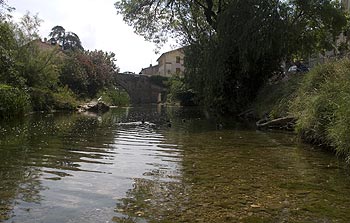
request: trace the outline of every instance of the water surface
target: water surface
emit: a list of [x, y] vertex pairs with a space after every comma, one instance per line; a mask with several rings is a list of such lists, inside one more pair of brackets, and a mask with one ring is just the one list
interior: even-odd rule
[[263, 132], [257, 131], [248, 125], [231, 120], [212, 118], [201, 110], [193, 108], [159, 107], [119, 108], [102, 115], [83, 114], [36, 114], [23, 119], [0, 124], [0, 222], [162, 222], [350, 222], [350, 184], [349, 169], [344, 162], [333, 155], [300, 143], [293, 133]]

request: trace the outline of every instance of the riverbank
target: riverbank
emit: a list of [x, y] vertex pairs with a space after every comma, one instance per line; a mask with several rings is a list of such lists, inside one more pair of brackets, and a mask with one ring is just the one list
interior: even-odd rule
[[349, 75], [350, 71], [350, 59], [344, 59], [339, 61], [333, 62], [318, 66], [309, 72], [304, 74], [295, 74], [285, 78], [277, 82], [268, 84], [259, 91], [257, 99], [251, 106], [252, 114], [255, 118], [270, 120], [285, 117], [294, 117], [296, 120], [293, 130], [297, 132], [304, 141], [333, 150], [338, 155], [346, 157], [348, 162], [350, 158], [350, 79]]

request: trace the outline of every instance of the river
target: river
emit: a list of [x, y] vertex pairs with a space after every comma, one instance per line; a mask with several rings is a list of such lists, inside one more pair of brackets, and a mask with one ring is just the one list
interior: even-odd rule
[[145, 107], [116, 108], [102, 115], [57, 113], [51, 114], [34, 114], [19, 120], [0, 123], [0, 222], [42, 222], [46, 223], [105, 222], [350, 222], [350, 183], [349, 168], [343, 161], [332, 154], [301, 143], [293, 133], [258, 131], [249, 124], [226, 119], [214, 118], [197, 108], [151, 106]]

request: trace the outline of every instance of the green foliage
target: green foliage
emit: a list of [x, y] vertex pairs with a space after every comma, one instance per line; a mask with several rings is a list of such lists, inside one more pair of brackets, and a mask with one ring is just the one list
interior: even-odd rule
[[296, 57], [306, 57], [313, 53], [336, 48], [335, 40], [346, 24], [346, 18], [340, 6], [337, 2], [330, 0], [300, 1], [301, 0], [278, 1], [264, 0], [260, 1], [252, 0], [241, 1], [235, 0], [223, 0], [193, 1], [173, 0], [167, 1], [159, 0], [153, 1], [127, 0], [116, 3], [116, 7], [119, 13], [123, 15], [126, 22], [134, 27], [135, 31], [148, 39], [152, 39], [157, 43], [161, 42], [168, 36], [175, 36], [188, 46], [185, 51], [186, 83], [196, 92], [201, 103], [208, 107], [212, 107], [222, 112], [238, 112], [254, 99], [260, 87], [274, 74], [280, 71], [280, 62]]
[[0, 0], [0, 19], [1, 21], [5, 20], [12, 17], [11, 16], [9, 13], [10, 12], [14, 10], [14, 8], [13, 8], [8, 5], [6, 0]]
[[334, 147], [337, 153], [343, 155], [350, 156], [349, 136], [350, 134], [350, 77], [350, 61], [346, 59], [340, 61], [334, 62], [320, 66], [311, 71], [304, 79], [300, 87], [297, 92], [297, 96], [291, 105], [291, 113], [298, 119], [297, 124], [297, 130], [306, 140], [323, 145]]
[[53, 94], [51, 91], [38, 88], [30, 88], [29, 90], [31, 106], [33, 111], [50, 111], [53, 109], [54, 101], [55, 101], [54, 98]]
[[74, 110], [78, 105], [79, 104], [76, 98], [76, 95], [66, 86], [62, 88], [58, 88], [57, 92], [55, 92], [53, 93], [54, 103], [53, 107], [57, 110]]
[[39, 29], [40, 25], [43, 21], [38, 17], [38, 13], [34, 15], [31, 15], [31, 13], [27, 11], [23, 16], [20, 21], [19, 24], [13, 24], [16, 30], [16, 36], [18, 43], [19, 46], [23, 46], [26, 44], [30, 43], [30, 42], [39, 38]]
[[7, 85], [0, 84], [0, 118], [6, 118], [21, 115], [28, 111], [28, 104], [29, 98], [27, 93], [14, 87]]
[[[103, 89], [112, 87], [114, 82], [114, 75], [120, 70], [115, 64], [115, 54], [101, 51], [83, 51], [79, 37], [74, 32], [66, 32], [64, 28], [60, 26], [53, 27], [51, 34], [51, 41], [55, 41], [62, 47], [58, 47], [41, 41], [38, 34], [39, 27], [42, 20], [36, 15], [31, 15], [28, 11], [23, 17], [19, 23], [14, 22], [3, 14], [0, 15], [0, 84], [4, 84], [15, 86], [20, 89], [28, 89], [28, 96], [27, 100], [30, 102], [32, 110], [36, 111], [65, 110], [73, 110], [77, 105], [77, 95], [81, 98], [91, 97], [92, 98], [96, 97], [97, 92]], [[128, 97], [125, 92], [117, 93], [109, 91], [108, 96], [114, 104], [127, 104]], [[9, 102], [9, 109], [2, 106], [5, 115], [1, 115], [2, 119], [7, 113], [15, 108]], [[0, 10], [7, 6], [0, 0]], [[17, 113], [22, 113], [22, 109], [19, 105]], [[6, 12], [12, 9], [6, 8]], [[7, 94], [13, 96], [6, 92], [4, 98]], [[16, 115], [16, 110], [12, 112]]]
[[182, 105], [187, 106], [192, 106], [196, 104], [195, 99], [195, 95], [192, 90], [188, 88], [185, 82], [184, 78], [182, 78], [178, 76], [172, 76], [167, 83], [169, 91], [169, 93], [167, 97], [168, 102], [173, 103], [179, 102], [181, 106]]
[[190, 86], [199, 96], [201, 101], [205, 106], [215, 108], [223, 113], [227, 112], [232, 113], [238, 112], [254, 98], [258, 89], [270, 76], [275, 71], [279, 70], [279, 63], [283, 53], [282, 46], [284, 45], [282, 37], [284, 31], [283, 22], [278, 16], [275, 3], [268, 1], [261, 1], [258, 3], [255, 1], [238, 1], [230, 4], [230, 6], [221, 14], [217, 29], [217, 33], [215, 37], [193, 44], [185, 50], [186, 56], [185, 61], [187, 80]]
[[303, 1], [297, 0], [289, 0], [284, 6], [283, 18], [287, 21], [286, 28], [286, 41], [288, 44], [286, 48], [287, 56], [302, 57], [300, 58], [307, 57], [313, 53], [325, 52], [327, 50], [336, 50], [337, 48], [335, 41], [343, 29], [348, 24], [345, 15], [338, 1], [326, 0]]
[[41, 111], [64, 110], [73, 110], [77, 107], [78, 103], [74, 94], [68, 87], [64, 87], [62, 88], [58, 88], [57, 91], [53, 91], [44, 89], [36, 88], [30, 88], [29, 92], [30, 94], [30, 99], [33, 112], [34, 111]]
[[289, 115], [289, 106], [296, 96], [296, 92], [299, 87], [300, 83], [304, 77], [304, 76], [300, 74], [296, 74], [287, 80], [283, 80], [278, 82], [264, 85], [259, 91], [255, 100], [251, 106], [255, 112], [258, 118], [264, 117], [267, 113], [271, 118], [277, 118], [284, 117]]
[[60, 67], [57, 56], [57, 51], [55, 48], [48, 50], [44, 50], [39, 48], [40, 40], [36, 40], [26, 45], [21, 48], [21, 54], [17, 56], [18, 65], [17, 69], [21, 77], [25, 78], [25, 83], [28, 87], [32, 87], [46, 89], [55, 89], [58, 83], [59, 79]]
[[57, 26], [53, 27], [49, 35], [52, 38], [50, 39], [52, 43], [57, 43], [61, 46], [63, 50], [69, 50], [73, 51], [78, 50], [84, 50], [80, 39], [78, 35], [73, 32], [66, 32], [66, 30], [61, 26]]
[[129, 105], [130, 101], [130, 99], [128, 93], [123, 90], [115, 88], [116, 89], [111, 88], [109, 89], [105, 89], [100, 91], [97, 95], [97, 97], [102, 97], [102, 101], [103, 101], [108, 104], [114, 106], [125, 106]]
[[20, 77], [17, 70], [16, 57], [16, 52], [15, 50], [17, 45], [15, 37], [15, 33], [8, 22], [0, 22], [0, 34], [1, 32], [0, 39], [0, 83], [6, 83], [15, 86], [24, 86], [24, 78]]
[[60, 80], [63, 85], [67, 85], [77, 95], [82, 98], [88, 97], [92, 98], [96, 97], [97, 92], [105, 88], [111, 87], [113, 83], [113, 79], [115, 74], [120, 70], [115, 64], [115, 54], [94, 50], [96, 51], [74, 52], [65, 60], [61, 75], [60, 76]]

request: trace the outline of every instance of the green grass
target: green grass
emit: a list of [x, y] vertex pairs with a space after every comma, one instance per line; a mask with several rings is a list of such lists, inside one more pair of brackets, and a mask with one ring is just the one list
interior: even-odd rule
[[271, 118], [276, 118], [289, 115], [295, 117], [297, 121], [295, 129], [304, 140], [313, 144], [333, 149], [338, 155], [343, 156], [350, 162], [350, 59], [344, 59], [338, 61], [332, 62], [315, 67], [308, 73], [301, 75], [294, 75], [289, 80], [267, 85], [260, 90], [256, 99], [252, 107], [259, 119], [268, 113]]
[[297, 122], [296, 131], [306, 140], [313, 143], [334, 148], [337, 154], [346, 156], [349, 160], [350, 154], [350, 59], [345, 59], [339, 61], [333, 62], [319, 66], [306, 75], [296, 93], [296, 97], [290, 107], [291, 114], [297, 118]]

